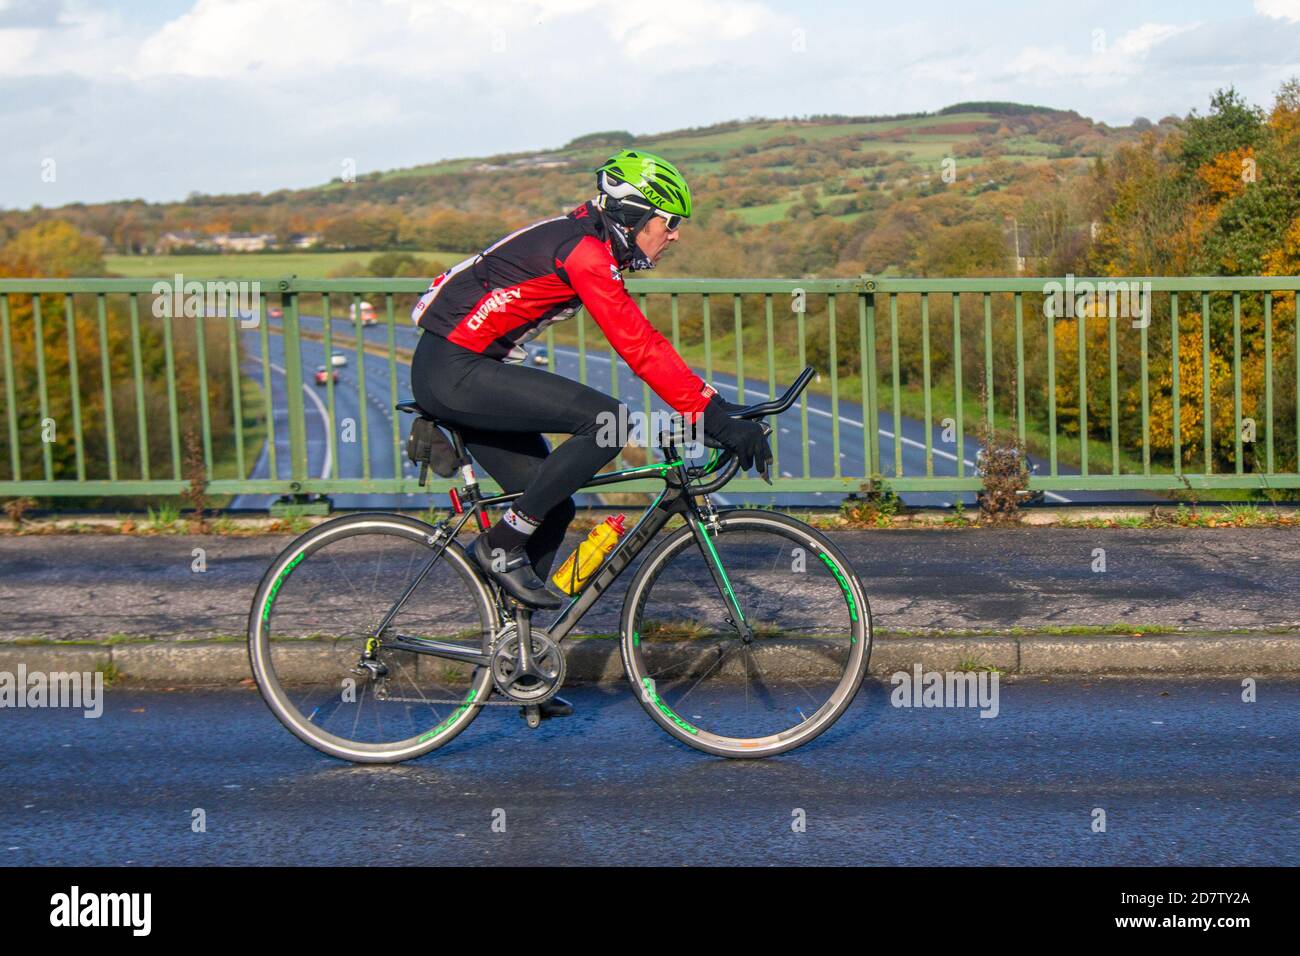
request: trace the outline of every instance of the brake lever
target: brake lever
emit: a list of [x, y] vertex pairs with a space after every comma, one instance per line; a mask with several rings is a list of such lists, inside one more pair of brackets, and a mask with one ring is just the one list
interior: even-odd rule
[[[774, 485], [771, 474], [771, 459], [769, 458], [764, 463], [761, 469], [758, 470], [759, 476], [770, 486]], [[765, 439], [770, 438], [773, 432], [771, 425], [765, 421], [761, 423]]]

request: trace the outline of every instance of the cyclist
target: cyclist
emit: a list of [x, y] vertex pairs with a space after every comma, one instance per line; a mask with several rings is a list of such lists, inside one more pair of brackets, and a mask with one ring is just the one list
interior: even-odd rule
[[[772, 455], [760, 423], [729, 417], [736, 409], [692, 371], [635, 304], [623, 285], [622, 271], [652, 269], [692, 212], [691, 193], [679, 170], [662, 158], [637, 150], [621, 150], [596, 169], [597, 196], [565, 214], [516, 231], [436, 277], [412, 311], [412, 319], [423, 328], [412, 362], [412, 395], [425, 413], [459, 427], [469, 452], [507, 492], [525, 492], [470, 549], [483, 570], [517, 600], [535, 607], [554, 608], [562, 603], [544, 584], [575, 507], [571, 496], [620, 452], [617, 443], [600, 442], [601, 422], [628, 420], [619, 401], [560, 375], [523, 365], [526, 343], [553, 322], [569, 318], [583, 305], [628, 366], [676, 411], [692, 417], [702, 414], [704, 435], [735, 454], [742, 468], [765, 471]], [[571, 435], [552, 452], [543, 436], [544, 431]]]

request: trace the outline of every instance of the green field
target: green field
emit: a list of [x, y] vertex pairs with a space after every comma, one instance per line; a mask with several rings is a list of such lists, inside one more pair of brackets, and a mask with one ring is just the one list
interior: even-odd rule
[[[369, 252], [293, 252], [288, 253], [133, 256], [115, 255], [106, 257], [106, 265], [110, 273], [130, 278], [166, 277], [179, 273], [195, 279], [224, 278], [275, 278], [287, 275], [295, 275], [305, 278], [323, 278], [349, 261], [367, 264], [375, 257], [385, 253]], [[468, 254], [457, 251], [415, 252], [418, 257], [435, 260], [445, 266], [450, 266]]]
[[739, 207], [732, 210], [741, 220], [753, 225], [762, 225], [779, 220], [784, 218], [790, 207], [798, 200], [793, 198], [771, 203], [748, 207]]
[[[774, 137], [793, 135], [812, 142], [848, 136], [875, 135], [898, 129], [909, 130], [969, 122], [995, 120], [990, 114], [968, 113], [943, 116], [929, 116], [897, 121], [890, 120], [867, 122], [814, 124], [784, 121], [745, 126], [739, 129], [701, 136], [665, 137], [641, 144], [647, 149], [687, 156], [691, 153], [742, 148], [749, 145], [759, 146]], [[973, 134], [912, 133], [920, 141], [930, 141], [939, 136], [955, 142], [973, 138]], [[863, 142], [863, 149], [883, 148], [889, 144], [870, 141]]]
[[[865, 140], [859, 149], [897, 152], [923, 144], [919, 154], [944, 156], [946, 145], [973, 140], [976, 134], [935, 132], [919, 133], [912, 131], [971, 122], [999, 121], [999, 117], [984, 113], [962, 113], [941, 116], [933, 115], [903, 120], [886, 120], [866, 122], [809, 122], [777, 120], [746, 124], [738, 128], [697, 135], [668, 135], [638, 141], [636, 146], [670, 155], [683, 164], [691, 165], [696, 174], [722, 168], [724, 164], [718, 161], [703, 161], [692, 165], [692, 157], [713, 152], [723, 152], [762, 145], [774, 137], [792, 135], [811, 143], [842, 137], [878, 135], [897, 130], [909, 130], [907, 139], [899, 141]], [[473, 166], [487, 159], [460, 159], [381, 173], [380, 181], [409, 177], [472, 171]], [[569, 160], [577, 169], [595, 165], [611, 152], [610, 147], [584, 147], [575, 149], [539, 150], [513, 154], [509, 156], [543, 155], [554, 159]], [[339, 188], [342, 184], [335, 183], [325, 188]]]

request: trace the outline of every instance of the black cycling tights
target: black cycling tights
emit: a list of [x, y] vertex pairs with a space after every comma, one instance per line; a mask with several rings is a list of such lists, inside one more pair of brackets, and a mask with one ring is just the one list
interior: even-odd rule
[[[602, 447], [597, 442], [600, 412], [619, 415], [619, 402], [601, 392], [551, 372], [520, 365], [508, 365], [463, 348], [427, 330], [421, 334], [412, 362], [412, 394], [425, 413], [457, 426], [470, 454], [507, 493], [527, 489], [513, 504], [516, 511], [542, 523], [529, 539], [527, 551], [539, 576], [545, 578], [576, 509], [571, 496], [619, 453], [619, 447]], [[551, 452], [542, 432], [568, 433], [571, 437]]]

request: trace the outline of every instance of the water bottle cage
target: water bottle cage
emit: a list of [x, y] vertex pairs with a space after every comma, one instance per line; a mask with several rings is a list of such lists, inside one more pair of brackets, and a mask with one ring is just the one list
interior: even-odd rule
[[579, 574], [583, 547], [585, 540], [578, 544], [571, 567], [567, 592], [571, 595], [576, 595], [579, 590]]

